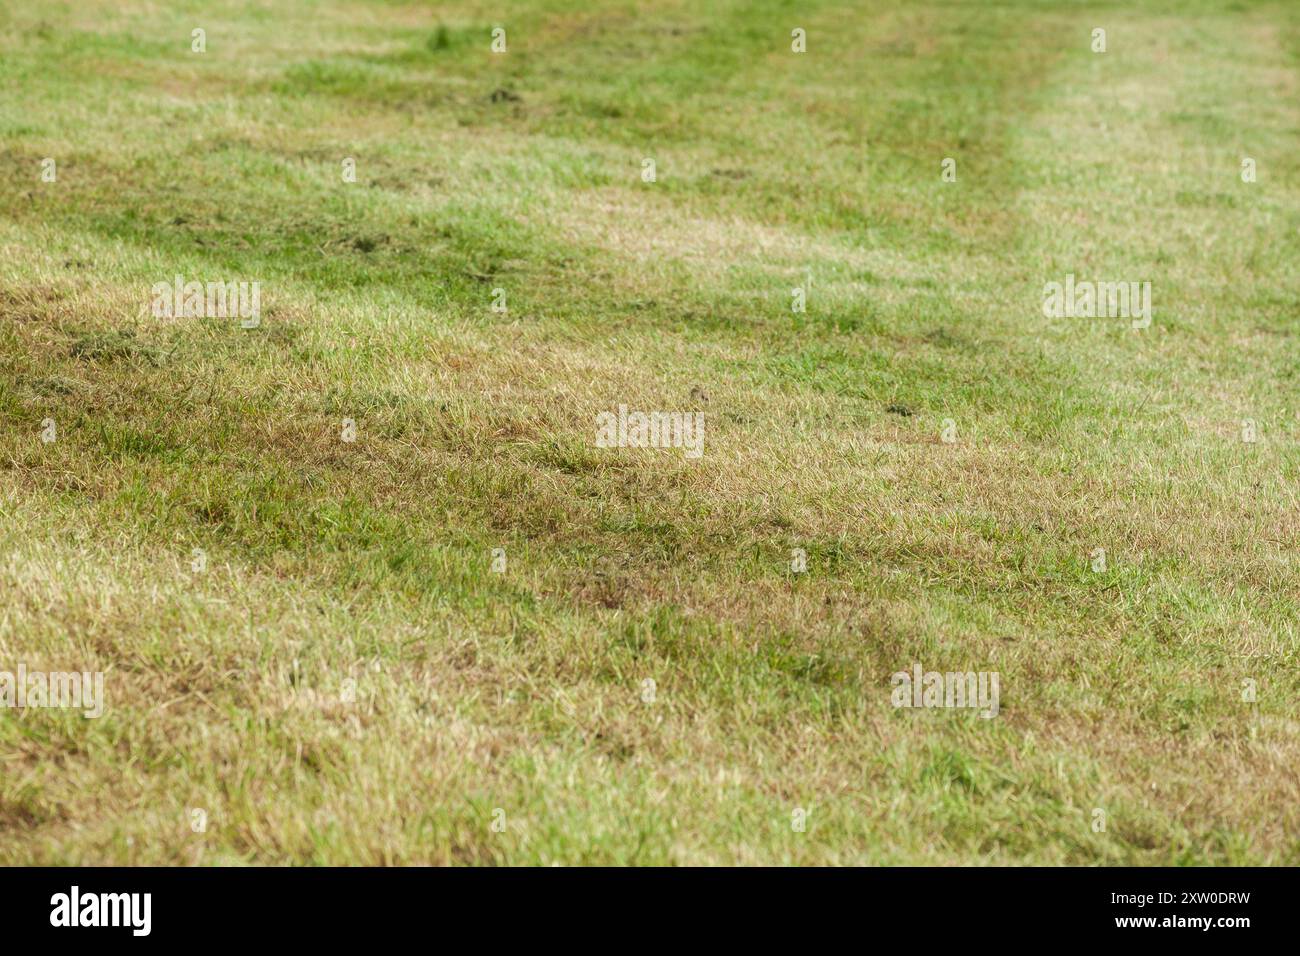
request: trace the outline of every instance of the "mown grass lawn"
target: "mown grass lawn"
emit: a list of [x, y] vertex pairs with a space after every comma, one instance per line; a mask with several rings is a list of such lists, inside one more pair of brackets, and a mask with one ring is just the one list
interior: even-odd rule
[[[105, 672], [106, 713], [0, 708], [0, 863], [1300, 864], [1300, 478], [1297, 332], [1300, 288], [1300, 6], [1281, 2], [541, 2], [213, 2], [189, 9], [143, 0], [0, 3], [0, 666]], [[1146, 330], [1121, 319], [1045, 318], [1042, 287], [1066, 277], [1151, 282], [1154, 319]], [[923, 668], [1000, 674], [999, 715], [891, 706], [891, 674]], [[705, 413], [704, 451], [596, 447], [596, 416], [619, 407]], [[149, 290], [174, 278], [261, 282], [262, 320], [154, 317]]]

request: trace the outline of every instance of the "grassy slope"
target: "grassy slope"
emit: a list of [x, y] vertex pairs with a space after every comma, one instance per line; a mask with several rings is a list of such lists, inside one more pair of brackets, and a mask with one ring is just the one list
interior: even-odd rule
[[[107, 715], [0, 711], [0, 862], [1300, 863], [1296, 358], [1300, 16], [1287, 3], [999, 4], [685, 3], [549, 3], [423, 5], [297, 1], [211, 4], [199, 19], [156, 2], [0, 3], [0, 665], [108, 671]], [[149, 285], [175, 275], [263, 282], [264, 326], [148, 317]], [[891, 709], [888, 675], [912, 665], [1001, 672], [1001, 716]], [[1042, 318], [1041, 286], [1065, 275], [1152, 280], [1156, 324]], [[593, 447], [595, 414], [616, 405], [707, 413], [705, 456]], [[808, 313], [792, 315], [788, 290], [812, 272]], [[1241, 155], [1258, 158], [1259, 183], [1239, 181]], [[495, 24], [508, 27], [509, 53], [487, 51]], [[793, 547], [808, 550], [809, 574], [788, 573]], [[808, 30], [809, 53], [788, 52], [792, 27]], [[58, 157], [58, 183], [39, 182], [42, 157]], [[1109, 29], [1108, 54], [1087, 49], [1096, 25]], [[208, 53], [188, 53], [192, 27], [207, 29]], [[958, 158], [958, 183], [940, 183], [942, 157]], [[208, 573], [189, 573], [191, 548], [208, 550]], [[1260, 423], [1257, 445], [1237, 440], [1245, 417]], [[508, 289], [509, 314], [489, 311], [496, 286]], [[357, 443], [339, 441], [341, 418], [358, 420]], [[207, 833], [190, 831], [190, 807], [210, 814]], [[493, 547], [507, 549], [507, 573], [489, 572]], [[938, 441], [943, 418], [957, 422], [958, 444]], [[46, 416], [61, 429], [52, 446], [37, 437]], [[657, 160], [658, 183], [640, 182], [645, 156]], [[806, 833], [789, 826], [794, 807], [810, 810]], [[1107, 549], [1107, 572], [1088, 569], [1094, 547]], [[346, 156], [357, 158], [358, 183], [339, 177]]]

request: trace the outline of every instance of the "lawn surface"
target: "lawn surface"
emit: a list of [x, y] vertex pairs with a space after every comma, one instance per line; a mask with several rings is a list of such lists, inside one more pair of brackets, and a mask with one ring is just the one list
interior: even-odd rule
[[[1300, 4], [1276, 2], [577, 2], [457, 3], [12, 0], [0, 4], [0, 667], [105, 672], [106, 713], [0, 708], [0, 863], [621, 864], [1300, 864], [1300, 402]], [[1151, 282], [1154, 321], [1044, 317], [1042, 287], [1065, 278]], [[154, 317], [150, 287], [175, 277], [261, 283], [262, 320]], [[705, 450], [596, 447], [596, 416], [619, 407], [705, 413]], [[892, 673], [924, 669], [999, 673], [1000, 712], [892, 707]]]

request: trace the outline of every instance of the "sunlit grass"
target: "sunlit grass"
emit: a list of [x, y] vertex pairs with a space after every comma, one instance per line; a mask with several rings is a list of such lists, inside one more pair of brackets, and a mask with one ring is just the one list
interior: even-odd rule
[[[300, 3], [212, 3], [195, 16], [147, 2], [5, 4], [0, 24], [0, 666], [106, 671], [106, 715], [0, 709], [0, 863], [1300, 863], [1296, 351], [1300, 20], [1290, 4], [1150, 3], [1090, 12], [1069, 4], [640, 4]], [[1066, 275], [1152, 281], [1155, 322], [1142, 332], [1120, 319], [1044, 319], [1041, 287]], [[1000, 672], [1000, 714], [892, 708], [889, 675], [918, 663], [930, 669]], [[595, 416], [618, 406], [705, 413], [705, 453], [595, 447]], [[263, 320], [154, 318], [149, 289], [174, 277], [262, 283]], [[790, 53], [792, 28], [807, 30], [808, 53]], [[1088, 49], [1097, 25], [1108, 28], [1108, 53]], [[496, 25], [509, 32], [505, 55], [489, 52]], [[1258, 160], [1258, 182], [1241, 182], [1242, 157]], [[189, 52], [193, 28], [206, 29], [207, 53]]]

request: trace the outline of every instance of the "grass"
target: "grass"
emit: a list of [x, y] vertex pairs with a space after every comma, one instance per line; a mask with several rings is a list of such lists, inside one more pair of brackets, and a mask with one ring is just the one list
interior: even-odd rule
[[[1297, 307], [1300, 303], [1300, 10], [1285, 2], [1003, 3], [581, 3], [213, 2], [200, 14], [140, 0], [0, 3], [0, 669], [105, 671], [106, 713], [0, 708], [0, 864], [1300, 864], [1300, 609]], [[1151, 281], [1154, 323], [1043, 317], [1041, 288], [1065, 277]], [[893, 708], [890, 675], [923, 667], [1000, 673], [1000, 714]], [[150, 286], [174, 277], [262, 283], [262, 323], [152, 316]], [[595, 416], [619, 406], [705, 413], [705, 451], [595, 447]], [[1107, 28], [1108, 52], [1090, 51], [1093, 27]], [[807, 312], [791, 311], [793, 286], [807, 287]], [[790, 52], [793, 28], [807, 30], [807, 54]], [[507, 28], [507, 52], [489, 50], [495, 26]]]

